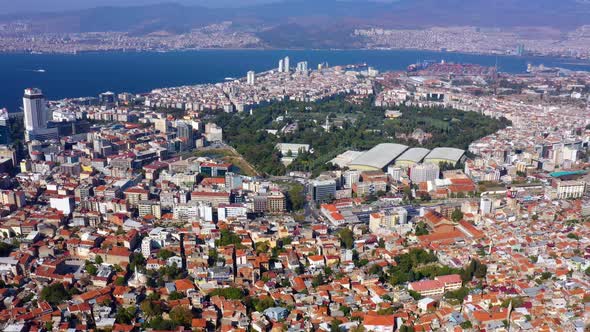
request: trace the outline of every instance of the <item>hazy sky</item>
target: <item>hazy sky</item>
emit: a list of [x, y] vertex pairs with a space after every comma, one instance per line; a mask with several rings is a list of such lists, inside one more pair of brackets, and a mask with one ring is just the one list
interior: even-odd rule
[[190, 5], [201, 5], [211, 7], [237, 7], [246, 5], [275, 2], [280, 0], [24, 0], [0, 0], [0, 14], [7, 14], [16, 12], [31, 11], [39, 12], [40, 11], [60, 11], [70, 9], [76, 9], [91, 8], [101, 6], [124, 6], [133, 5], [152, 4], [168, 2], [180, 3]]

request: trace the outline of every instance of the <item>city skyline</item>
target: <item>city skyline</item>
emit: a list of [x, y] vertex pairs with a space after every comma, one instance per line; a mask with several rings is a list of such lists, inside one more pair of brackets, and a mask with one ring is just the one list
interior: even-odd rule
[[583, 0], [552, 1], [420, 0], [367, 1], [309, 0], [245, 0], [231, 4], [240, 8], [196, 7], [193, 1], [149, 5], [153, 0], [121, 0], [120, 6], [75, 9], [96, 4], [96, 0], [73, 4], [65, 0], [53, 4], [55, 12], [36, 13], [38, 2], [31, 0], [29, 13], [0, 15], [0, 108], [0, 145], [0, 330], [8, 332], [250, 332], [477, 332], [581, 332], [590, 330], [590, 29], [590, 2]]
[[[24, 299], [37, 293], [39, 302], [23, 301], [11, 309], [0, 308], [3, 330], [25, 332], [36, 326], [46, 329], [52, 326], [140, 331], [136, 324], [155, 329], [182, 328], [215, 330], [278, 326], [299, 331], [346, 328], [356, 331], [411, 330], [416, 327], [443, 330], [560, 328], [573, 332], [585, 325], [583, 295], [590, 276], [590, 267], [580, 246], [588, 245], [590, 208], [590, 120], [586, 117], [590, 98], [590, 74], [542, 66], [529, 66], [527, 75], [497, 72], [494, 67], [446, 62], [422, 62], [401, 71], [378, 71], [369, 64], [307, 68], [305, 58], [288, 72], [282, 56], [282, 73], [278, 69], [279, 57], [268, 63], [272, 70], [243, 72], [241, 76], [218, 83], [155, 89], [142, 94], [104, 92], [94, 97], [47, 101], [47, 110], [40, 89], [26, 89], [23, 101], [25, 129], [55, 128], [60, 136], [25, 137], [24, 151], [17, 145], [0, 145], [0, 169], [18, 180], [1, 188], [0, 238], [11, 240], [0, 248], [10, 256], [0, 258], [2, 281], [13, 285]], [[43, 313], [62, 307], [70, 313], [44, 322]], [[554, 307], [568, 306], [572, 314], [556, 323]], [[17, 307], [35, 314], [8, 315]], [[118, 301], [122, 292], [133, 301]], [[222, 319], [223, 315], [239, 317], [239, 321]], [[319, 305], [308, 298], [323, 298]], [[49, 123], [37, 121], [51, 115]], [[538, 296], [543, 289], [552, 296]], [[17, 262], [30, 260], [24, 267]]]
[[[557, 2], [548, 0], [536, 1], [515, 1], [491, 2], [480, 0], [466, 2], [447, 0], [437, 2], [433, 0], [365, 1], [336, 1], [287, 0], [259, 3], [243, 3], [239, 8], [223, 7], [204, 7], [194, 3], [122, 3], [118, 6], [63, 10], [41, 13], [31, 10], [0, 16], [0, 47], [5, 52], [68, 52], [130, 50], [179, 50], [199, 48], [267, 48], [348, 49], [385, 48], [444, 49], [459, 50], [470, 46], [480, 53], [494, 53], [517, 49], [518, 45], [524, 45], [527, 54], [587, 57], [589, 40], [587, 26], [590, 6], [587, 2], [571, 0]], [[483, 40], [491, 41], [488, 46]]]

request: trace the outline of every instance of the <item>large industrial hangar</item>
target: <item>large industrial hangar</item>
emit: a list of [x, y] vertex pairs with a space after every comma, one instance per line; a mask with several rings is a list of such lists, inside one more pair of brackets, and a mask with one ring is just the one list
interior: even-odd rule
[[352, 151], [348, 151], [334, 158], [331, 162], [341, 167], [347, 167], [354, 170], [364, 171], [385, 170], [388, 166], [393, 164], [397, 167], [404, 168], [409, 168], [415, 165], [423, 163], [431, 163], [437, 165], [441, 163], [448, 163], [454, 165], [464, 161], [465, 157], [465, 151], [460, 149], [442, 147], [431, 150], [423, 148], [410, 148], [402, 144], [388, 143], [382, 143], [365, 152]]
[[410, 167], [414, 165], [419, 164], [430, 152], [430, 150], [423, 148], [411, 148], [407, 150], [395, 160], [395, 166], [400, 167]]
[[465, 151], [457, 148], [440, 147], [432, 150], [424, 159], [423, 163], [431, 163], [436, 164], [443, 163], [447, 163], [455, 165], [465, 160]]
[[391, 143], [383, 143], [375, 146], [352, 161], [348, 166], [351, 169], [364, 171], [371, 170], [383, 170], [389, 165], [398, 157], [408, 149], [408, 146]]

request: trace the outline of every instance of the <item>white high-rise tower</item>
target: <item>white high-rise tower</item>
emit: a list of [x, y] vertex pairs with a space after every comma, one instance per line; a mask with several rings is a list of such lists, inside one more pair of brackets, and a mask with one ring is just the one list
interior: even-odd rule
[[45, 104], [45, 100], [42, 91], [36, 88], [29, 88], [24, 90], [23, 105], [25, 132], [25, 138], [27, 141], [34, 140], [39, 140], [41, 141], [51, 139], [58, 139], [58, 128], [48, 128], [49, 114]]
[[42, 91], [39, 89], [33, 88], [29, 88], [24, 90], [23, 104], [25, 127], [26, 131], [32, 131], [38, 129], [42, 129], [47, 128], [48, 115], [45, 106], [45, 100]]
[[284, 59], [284, 72], [290, 72], [290, 60], [288, 56], [287, 55]]
[[253, 71], [248, 71], [247, 74], [247, 84], [252, 85], [256, 84], [255, 83], [255, 72]]
[[284, 59], [280, 59], [279, 62], [278, 68], [278, 72], [284, 72]]

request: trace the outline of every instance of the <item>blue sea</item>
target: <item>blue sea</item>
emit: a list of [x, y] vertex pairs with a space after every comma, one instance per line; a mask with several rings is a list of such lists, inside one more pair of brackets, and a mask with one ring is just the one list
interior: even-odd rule
[[310, 68], [314, 68], [320, 63], [325, 62], [334, 65], [365, 63], [382, 71], [389, 70], [403, 70], [410, 64], [425, 60], [471, 63], [492, 66], [497, 63], [500, 71], [514, 73], [524, 72], [528, 62], [537, 65], [556, 66], [576, 70], [590, 70], [590, 63], [577, 61], [569, 59], [497, 56], [422, 51], [342, 50], [200, 50], [192, 51], [159, 53], [151, 52], [84, 53], [75, 55], [35, 54], [0, 54], [0, 108], [6, 107], [11, 111], [17, 111], [21, 105], [23, 90], [28, 87], [37, 87], [43, 90], [48, 99], [59, 99], [67, 97], [94, 96], [106, 91], [140, 93], [149, 91], [155, 88], [192, 84], [221, 82], [227, 77], [245, 77], [247, 70], [264, 71], [276, 67], [279, 59], [290, 55], [292, 67], [299, 61], [308, 61]]

